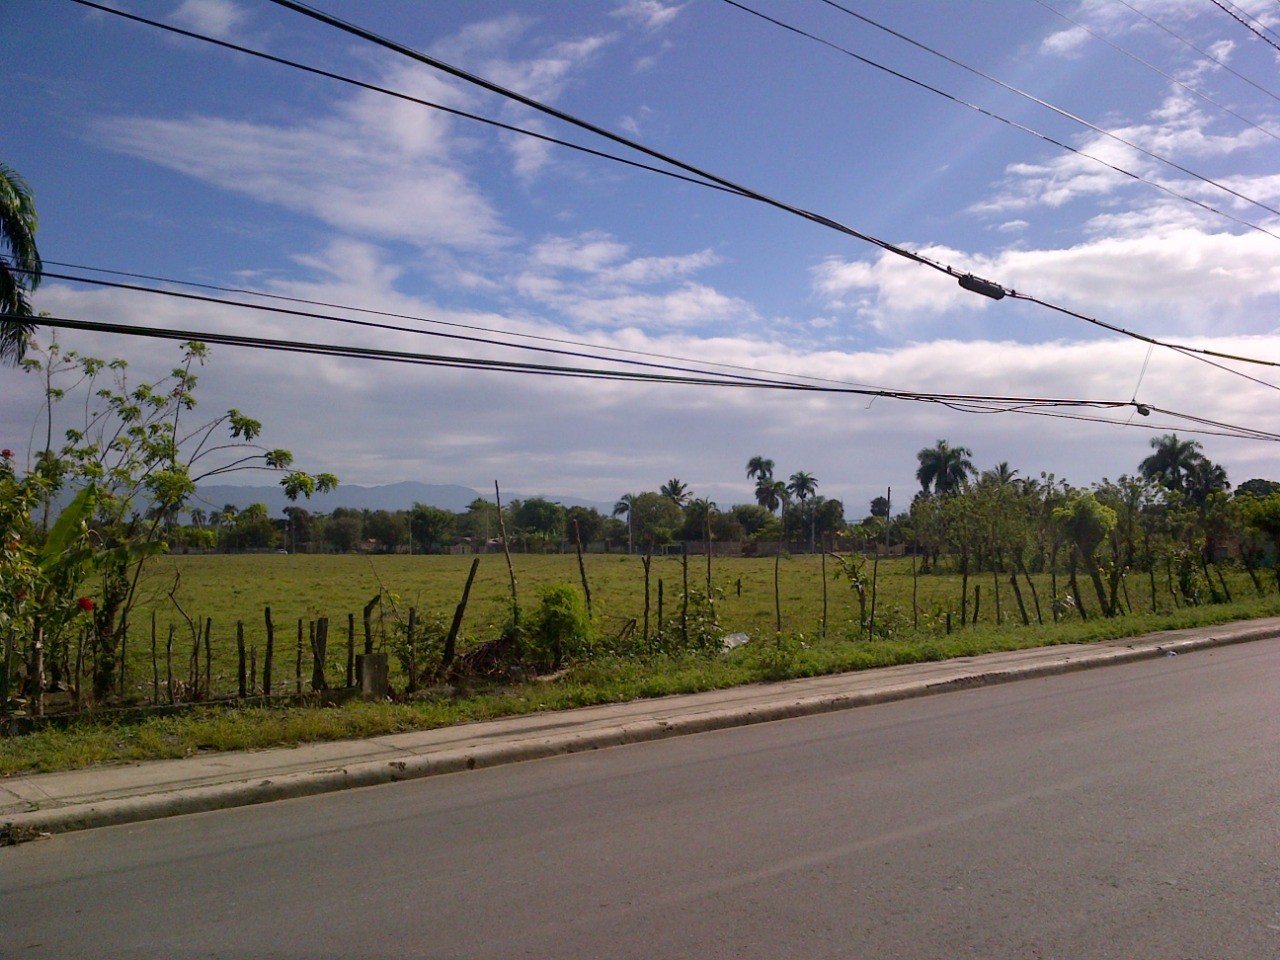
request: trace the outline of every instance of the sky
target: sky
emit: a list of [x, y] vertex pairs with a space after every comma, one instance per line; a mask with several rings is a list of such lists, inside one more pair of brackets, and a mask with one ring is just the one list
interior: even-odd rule
[[[781, 479], [805, 470], [857, 520], [886, 489], [902, 507], [916, 490], [916, 453], [940, 439], [968, 448], [979, 470], [1004, 461], [1027, 477], [1049, 472], [1080, 486], [1136, 471], [1155, 437], [1177, 430], [1240, 481], [1280, 477], [1276, 443], [1194, 432], [1189, 416], [1275, 432], [1279, 370], [1262, 365], [1194, 359], [1019, 298], [992, 299], [961, 289], [953, 277], [772, 205], [611, 161], [58, 0], [9, 0], [0, 37], [0, 73], [10, 94], [0, 118], [0, 158], [30, 182], [40, 216], [38, 242], [48, 270], [95, 277], [85, 267], [148, 274], [162, 290], [193, 281], [406, 316], [393, 320], [326, 306], [312, 311], [408, 327], [394, 332], [45, 278], [32, 302], [55, 317], [438, 354], [600, 367], [603, 361], [441, 338], [441, 332], [723, 372], [885, 391], [1120, 401], [1157, 409], [1061, 409], [1109, 421], [969, 411], [895, 397], [542, 377], [214, 346], [200, 374], [198, 411], [211, 417], [233, 406], [263, 421], [266, 445], [292, 449], [299, 465], [363, 486], [411, 480], [609, 501], [677, 479], [723, 506], [753, 500], [747, 460], [767, 456]], [[1162, 341], [1280, 363], [1280, 6], [1270, 0], [912, 0], [742, 0], [557, 0], [543, 3], [314, 0], [323, 11], [754, 191], [1003, 287]], [[115, 0], [115, 8], [583, 146], [655, 164], [635, 151], [266, 0]], [[101, 332], [61, 331], [64, 348], [128, 360], [132, 377], [162, 376], [178, 359], [175, 343]], [[0, 444], [26, 456], [43, 393], [37, 376], [0, 367]]]

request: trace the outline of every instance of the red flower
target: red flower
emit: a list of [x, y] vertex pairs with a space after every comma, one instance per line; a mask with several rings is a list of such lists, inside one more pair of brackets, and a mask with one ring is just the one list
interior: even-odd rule
[[77, 600], [80, 609], [86, 612], [91, 612], [96, 608], [93, 600], [87, 597], [82, 597]]
[[15, 594], [15, 599], [18, 603], [24, 601], [27, 597], [26, 591], [19, 590]]
[[7, 448], [0, 450], [0, 458], [7, 459], [11, 459], [13, 456], [13, 451]]

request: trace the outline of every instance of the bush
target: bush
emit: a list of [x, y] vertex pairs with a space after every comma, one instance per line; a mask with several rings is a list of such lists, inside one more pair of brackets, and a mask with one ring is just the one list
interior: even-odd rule
[[583, 658], [591, 653], [591, 624], [581, 591], [570, 583], [555, 583], [544, 587], [540, 592], [539, 605], [525, 625], [524, 652], [529, 665], [535, 669], [558, 669], [567, 662]]

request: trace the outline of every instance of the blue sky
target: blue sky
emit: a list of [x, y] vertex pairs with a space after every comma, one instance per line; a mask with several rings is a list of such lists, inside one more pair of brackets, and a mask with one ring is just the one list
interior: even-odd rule
[[[54, 0], [9, 4], [0, 51], [9, 99], [0, 124], [0, 159], [23, 173], [36, 193], [45, 259], [253, 289], [525, 334], [904, 390], [1129, 400], [1262, 429], [1275, 429], [1275, 391], [1174, 353], [1140, 344], [1024, 302], [978, 298], [944, 277], [861, 242], [751, 201], [603, 161]], [[1091, 316], [1177, 342], [1280, 361], [1280, 239], [1205, 210], [716, 0], [516, 3], [316, 0], [324, 10], [791, 204]], [[415, 480], [609, 499], [678, 478], [724, 504], [751, 499], [744, 463], [757, 453], [775, 459], [780, 475], [806, 469], [856, 517], [889, 485], [901, 503], [914, 491], [915, 452], [941, 438], [969, 447], [982, 469], [1004, 460], [1028, 475], [1047, 470], [1080, 485], [1134, 471], [1155, 434], [1122, 410], [1115, 424], [961, 412], [895, 400], [540, 379], [215, 348], [201, 379], [201, 410], [241, 407], [267, 423], [267, 441], [355, 484]], [[1280, 83], [1276, 51], [1208, 0], [893, 2], [849, 0], [844, 6], [1090, 122], [1114, 138], [1069, 120], [816, 0], [750, 0], [745, 5], [1278, 235], [1280, 217], [1120, 142], [1125, 140], [1262, 204], [1280, 208]], [[596, 148], [619, 151], [594, 137], [262, 0], [127, 0], [125, 10]], [[412, 334], [368, 333], [318, 321], [271, 317], [47, 280], [35, 302], [53, 315], [437, 352], [465, 348]], [[40, 400], [35, 378], [0, 369], [0, 438], [23, 450]], [[87, 353], [127, 356], [140, 375], [172, 366], [174, 348], [140, 339], [67, 332], [62, 341]], [[1280, 475], [1274, 443], [1200, 436], [1234, 481]], [[1280, 6], [1266, 0], [1230, 4], [1280, 33]], [[1171, 32], [1228, 65], [1209, 63]]]

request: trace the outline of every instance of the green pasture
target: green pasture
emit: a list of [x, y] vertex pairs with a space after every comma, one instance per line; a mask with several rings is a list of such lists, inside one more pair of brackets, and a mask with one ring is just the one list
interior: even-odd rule
[[[419, 622], [433, 618], [451, 622], [474, 557], [427, 555], [253, 555], [168, 556], [153, 562], [140, 586], [140, 601], [132, 616], [128, 650], [130, 694], [149, 699], [153, 674], [150, 629], [155, 614], [160, 680], [166, 676], [165, 644], [173, 627], [175, 674], [183, 677], [193, 638], [184, 614], [201, 624], [209, 623], [215, 691], [235, 692], [237, 624], [243, 624], [246, 647], [265, 651], [265, 608], [270, 608], [275, 629], [275, 680], [291, 686], [294, 678], [299, 621], [305, 637], [313, 620], [329, 617], [329, 679], [332, 684], [344, 673], [350, 614], [355, 616], [357, 650], [363, 646], [362, 608], [375, 596], [383, 599], [375, 615], [375, 643], [382, 644], [415, 609]], [[962, 576], [953, 571], [914, 576], [911, 559], [861, 559], [868, 612], [874, 584], [877, 634], [889, 630], [893, 639], [947, 635], [948, 613], [952, 629], [1025, 629], [1007, 575], [970, 575], [966, 627], [960, 625]], [[824, 638], [861, 640], [859, 599], [838, 561], [819, 555], [790, 555], [776, 564], [783, 633], [817, 641]], [[774, 558], [712, 558], [710, 570], [715, 620], [721, 632], [771, 638], [776, 632]], [[584, 557], [597, 640], [606, 648], [634, 622], [632, 637], [644, 633], [645, 577], [641, 556], [591, 554]], [[497, 636], [510, 616], [510, 577], [502, 554], [482, 555], [461, 628], [459, 648]], [[540, 587], [555, 583], [581, 584], [575, 555], [516, 554], [512, 556], [521, 608], [527, 611], [537, 604]], [[681, 557], [653, 557], [649, 577], [649, 635], [659, 633], [659, 601], [668, 634], [678, 630], [686, 573]], [[1032, 577], [1045, 626], [1039, 626], [1032, 592], [1021, 582], [1032, 633], [1045, 643], [1064, 630], [1075, 633], [1082, 625], [1074, 612], [1055, 627], [1051, 607], [1055, 581], [1048, 573]], [[687, 563], [688, 586], [695, 600], [706, 593], [707, 557], [690, 556]], [[1125, 586], [1134, 613], [1152, 612], [1150, 583], [1144, 575]], [[1226, 572], [1233, 598], [1255, 597], [1253, 586], [1241, 571]], [[1176, 607], [1166, 584], [1157, 579], [1155, 613]], [[1082, 577], [1081, 588], [1091, 619], [1100, 619], [1090, 583]], [[304, 679], [310, 678], [310, 643], [304, 639]], [[1065, 574], [1055, 580], [1059, 595], [1068, 591]], [[648, 649], [663, 650], [657, 637]]]
[[[990, 573], [970, 577], [968, 612], [973, 617], [974, 587], [982, 588], [977, 624], [959, 625], [961, 576], [950, 571], [913, 578], [911, 560], [881, 560], [876, 575], [878, 635], [869, 639], [858, 625], [858, 599], [835, 561], [815, 556], [784, 557], [778, 567], [783, 631], [775, 631], [774, 560], [714, 558], [712, 572], [718, 633], [746, 632], [753, 642], [727, 653], [669, 650], [659, 641], [625, 648], [609, 642], [634, 618], [643, 630], [644, 574], [640, 557], [592, 555], [585, 560], [594, 603], [597, 655], [552, 676], [499, 685], [470, 684], [392, 703], [351, 703], [339, 708], [280, 702], [272, 706], [198, 707], [183, 713], [125, 721], [90, 715], [69, 725], [0, 739], [0, 776], [78, 768], [92, 764], [186, 756], [202, 750], [241, 749], [383, 734], [511, 715], [1061, 643], [1088, 642], [1190, 626], [1280, 615], [1280, 597], [1268, 577], [1261, 597], [1243, 571], [1223, 570], [1234, 602], [1177, 607], [1163, 580], [1158, 579], [1154, 612], [1147, 575], [1135, 575], [1127, 586], [1129, 613], [1109, 620], [1099, 616], [1090, 583], [1080, 583], [1091, 616], [1085, 623], [1074, 613], [1055, 624], [1050, 611], [1051, 577], [1034, 576], [1046, 624], [1037, 624], [1029, 589], [1023, 593], [1033, 625], [1024, 627], [1006, 577], [1000, 582], [1000, 624], [996, 622], [996, 582]], [[347, 613], [355, 614], [360, 648], [360, 609], [373, 596], [383, 594], [386, 633], [414, 606], [420, 618], [451, 618], [473, 558], [445, 556], [252, 556], [173, 556], [157, 561], [141, 586], [142, 598], [129, 630], [128, 693], [140, 703], [151, 702], [153, 668], [166, 686], [165, 640], [174, 626], [174, 676], [186, 677], [192, 639], [178, 604], [194, 619], [211, 621], [213, 694], [233, 693], [236, 685], [236, 622], [244, 622], [246, 645], [264, 650], [263, 607], [270, 605], [276, 628], [274, 692], [295, 690], [298, 622], [330, 617], [329, 683], [339, 684], [345, 667]], [[464, 624], [461, 648], [496, 636], [508, 614], [509, 579], [502, 555], [483, 555]], [[515, 555], [514, 561], [523, 608], [536, 606], [539, 585], [579, 581], [575, 556]], [[679, 557], [652, 560], [650, 587], [650, 632], [657, 633], [658, 580], [662, 580], [667, 630], [675, 630], [684, 575]], [[690, 590], [706, 590], [706, 558], [689, 558]], [[153, 667], [149, 631], [154, 610], [159, 655]], [[302, 683], [311, 680], [310, 652], [304, 649]], [[828, 631], [821, 633], [825, 584]], [[861, 572], [870, 582], [873, 566], [868, 558]], [[1059, 592], [1067, 591], [1065, 576], [1058, 575]]]

